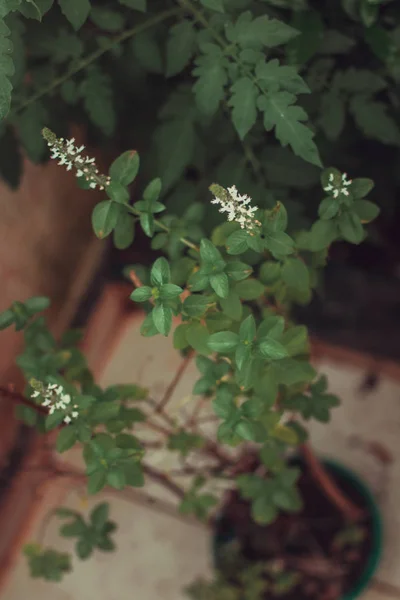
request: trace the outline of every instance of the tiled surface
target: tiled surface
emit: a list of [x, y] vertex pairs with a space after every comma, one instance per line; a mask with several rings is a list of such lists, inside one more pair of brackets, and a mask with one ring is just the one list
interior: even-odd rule
[[[27, 595], [34, 600], [50, 598], [54, 600], [84, 600], [95, 597], [106, 600], [123, 600], [134, 597], [143, 600], [177, 600], [184, 597], [181, 591], [182, 585], [209, 569], [209, 536], [206, 530], [113, 496], [110, 501], [113, 515], [120, 525], [116, 538], [118, 552], [107, 556], [99, 554], [85, 562], [77, 561], [73, 571], [60, 586], [29, 580], [23, 559], [20, 560], [3, 596], [7, 600], [19, 600]], [[363, 394], [358, 390], [366, 374], [348, 366], [339, 366], [322, 362], [318, 367], [328, 375], [331, 391], [342, 396], [342, 406], [334, 411], [332, 422], [329, 427], [311, 424], [311, 437], [314, 447], [324, 454], [338, 459], [361, 474], [376, 494], [382, 508], [385, 525], [385, 542], [384, 555], [378, 577], [380, 581], [399, 588], [394, 594], [400, 596], [400, 520], [398, 508], [400, 504], [400, 385], [388, 379], [381, 381], [375, 389]], [[157, 338], [156, 345], [152, 339], [138, 338], [139, 323], [134, 320], [122, 337], [119, 345], [103, 375], [101, 384], [137, 382], [150, 388], [152, 397], [159, 400], [179, 366], [181, 359], [172, 349], [170, 339]], [[170, 414], [180, 419], [193, 410], [194, 402], [190, 394], [197, 372], [194, 365], [190, 365], [176, 389], [169, 406]], [[152, 455], [152, 462], [160, 468], [171, 469], [176, 464], [162, 451]], [[46, 539], [51, 546], [62, 547], [55, 527], [50, 525]], [[381, 600], [389, 596], [373, 587], [364, 595], [364, 600]], [[146, 491], [164, 498], [168, 497], [154, 484], [149, 484]], [[70, 494], [69, 502], [77, 502], [75, 494]]]

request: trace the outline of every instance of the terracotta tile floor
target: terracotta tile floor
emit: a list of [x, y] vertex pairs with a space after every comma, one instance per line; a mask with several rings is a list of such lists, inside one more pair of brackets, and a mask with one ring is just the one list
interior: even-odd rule
[[[86, 562], [74, 561], [74, 571], [60, 584], [49, 584], [30, 579], [23, 557], [19, 559], [2, 596], [6, 600], [20, 600], [28, 596], [32, 600], [126, 600], [136, 598], [143, 600], [179, 600], [185, 597], [181, 588], [198, 575], [208, 573], [210, 569], [210, 533], [200, 525], [186, 522], [136, 502], [103, 494], [110, 501], [112, 516], [120, 526], [115, 536], [118, 551], [109, 555], [97, 553]], [[385, 378], [369, 393], [363, 395], [358, 391], [366, 374], [357, 369], [324, 362], [318, 367], [328, 375], [331, 390], [342, 396], [342, 406], [336, 410], [330, 427], [312, 426], [312, 442], [321, 453], [335, 457], [361, 474], [367, 481], [377, 496], [382, 508], [385, 524], [385, 552], [380, 569], [364, 600], [375, 600], [400, 596], [400, 435], [400, 384]], [[149, 387], [155, 398], [160, 397], [173, 377], [181, 360], [173, 350], [169, 339], [157, 338], [157, 345], [154, 340], [138, 337], [139, 322], [133, 319], [121, 339], [102, 376], [102, 383], [106, 384], [137, 381]], [[181, 380], [169, 405], [169, 411], [175, 416], [181, 412], [192, 410], [191, 390], [196, 374], [195, 365], [190, 365]], [[68, 543], [58, 537], [56, 523], [51, 523], [46, 532], [45, 543], [58, 548], [70, 547]], [[33, 528], [38, 531], [44, 513], [53, 502], [49, 496]], [[73, 491], [68, 496], [67, 505], [76, 506], [80, 503], [78, 494]], [[169, 467], [162, 454], [151, 459], [159, 466]], [[163, 498], [167, 497], [154, 484], [145, 489]], [[78, 459], [72, 454], [68, 459], [75, 463]]]

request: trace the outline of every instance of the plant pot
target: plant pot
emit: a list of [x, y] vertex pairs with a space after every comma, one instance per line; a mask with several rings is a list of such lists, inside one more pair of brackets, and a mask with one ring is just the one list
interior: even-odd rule
[[[360, 596], [369, 584], [377, 569], [381, 557], [383, 532], [380, 511], [372, 494], [366, 485], [356, 474], [346, 467], [334, 461], [326, 459], [323, 463], [325, 467], [335, 479], [337, 483], [345, 484], [346, 490], [352, 489], [356, 498], [362, 505], [368, 516], [368, 550], [360, 563], [360, 573], [356, 580], [339, 596], [340, 600], [352, 600]], [[229, 525], [229, 521], [226, 520], [226, 505], [215, 521], [213, 540], [212, 545], [214, 564], [217, 569], [221, 569], [221, 560], [223, 548], [238, 538], [233, 525]], [[296, 466], [305, 464], [300, 460], [295, 459]], [[268, 530], [270, 526], [266, 526], [264, 535], [268, 536]], [[271, 594], [265, 597], [272, 598], [277, 597]], [[297, 598], [304, 597], [304, 595], [297, 595]], [[284, 599], [290, 596], [283, 596]]]

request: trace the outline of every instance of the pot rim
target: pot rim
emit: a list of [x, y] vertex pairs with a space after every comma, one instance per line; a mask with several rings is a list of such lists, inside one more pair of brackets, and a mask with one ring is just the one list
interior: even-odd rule
[[[372, 546], [363, 571], [360, 577], [351, 590], [341, 597], [341, 600], [354, 600], [359, 597], [369, 584], [377, 569], [382, 556], [383, 540], [383, 526], [381, 512], [374, 496], [369, 488], [358, 474], [348, 467], [333, 459], [323, 457], [322, 461], [324, 465], [341, 475], [345, 479], [351, 482], [355, 488], [364, 498], [371, 520], [371, 538]], [[212, 542], [214, 564], [216, 566], [218, 549], [222, 543], [215, 531]]]

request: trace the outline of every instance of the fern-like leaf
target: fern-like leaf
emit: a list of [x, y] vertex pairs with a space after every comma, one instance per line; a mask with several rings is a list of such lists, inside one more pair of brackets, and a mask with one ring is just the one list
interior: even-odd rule
[[204, 54], [199, 57], [196, 61], [196, 67], [192, 72], [198, 79], [193, 88], [195, 95], [197, 105], [201, 112], [210, 115], [214, 114], [217, 110], [224, 96], [224, 87], [228, 80], [226, 69], [228, 65], [228, 61], [223, 55], [221, 49], [215, 44], [208, 43], [203, 46]]
[[276, 136], [283, 146], [290, 145], [294, 153], [309, 162], [318, 166], [322, 166], [318, 151], [313, 139], [313, 132], [302, 122], [307, 120], [307, 115], [303, 109], [299, 106], [294, 105], [296, 98], [293, 94], [285, 91], [276, 91], [259, 97], [258, 102], [258, 108], [264, 112], [264, 125], [266, 130], [269, 131], [275, 127]]
[[243, 139], [256, 122], [257, 114], [257, 110], [256, 103], [258, 92], [257, 88], [253, 81], [248, 77], [242, 77], [235, 82], [231, 88], [232, 94], [229, 104], [233, 108], [232, 113], [232, 120], [240, 138]]

